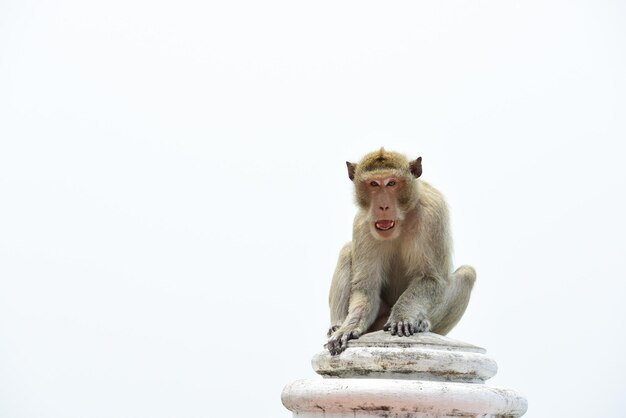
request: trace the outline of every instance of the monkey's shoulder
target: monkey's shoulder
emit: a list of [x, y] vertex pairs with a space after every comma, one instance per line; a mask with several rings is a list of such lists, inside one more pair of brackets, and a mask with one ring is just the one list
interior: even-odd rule
[[429, 183], [422, 180], [416, 180], [416, 187], [419, 192], [418, 206], [428, 213], [441, 213], [441, 211], [447, 212], [447, 204], [444, 195], [436, 188]]
[[367, 228], [368, 226], [370, 216], [368, 212], [364, 210], [360, 209], [356, 212], [356, 213], [354, 217], [354, 222], [353, 224], [355, 228]]
[[442, 192], [431, 184], [425, 181], [420, 179], [416, 179], [415, 182], [420, 197], [429, 202], [442, 204], [445, 204], [445, 198]]

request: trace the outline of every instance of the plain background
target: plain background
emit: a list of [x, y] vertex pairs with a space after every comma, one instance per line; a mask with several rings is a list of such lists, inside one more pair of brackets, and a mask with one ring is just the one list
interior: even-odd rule
[[625, 217], [626, 5], [618, 1], [304, 2], [283, 1], [234, 2], [109, 0], [105, 2], [4, 0], [0, 2], [0, 415], [4, 418], [290, 416], [279, 400], [283, 386], [298, 378], [315, 378], [309, 360], [322, 346], [328, 321], [327, 293], [339, 248], [349, 239], [354, 206], [345, 164], [381, 146], [423, 159], [424, 178], [444, 192], [451, 208], [456, 263], [476, 266], [478, 279], [468, 311], [449, 336], [485, 347], [501, 368], [489, 384], [516, 388], [529, 398], [528, 417], [622, 417], [625, 397]]

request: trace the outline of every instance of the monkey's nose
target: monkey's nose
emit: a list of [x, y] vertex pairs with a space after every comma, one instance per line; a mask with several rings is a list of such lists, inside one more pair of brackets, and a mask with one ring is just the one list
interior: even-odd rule
[[388, 206], [382, 207], [384, 206], [380, 206], [379, 209], [382, 209], [380, 210], [385, 211], [389, 209], [389, 208]]

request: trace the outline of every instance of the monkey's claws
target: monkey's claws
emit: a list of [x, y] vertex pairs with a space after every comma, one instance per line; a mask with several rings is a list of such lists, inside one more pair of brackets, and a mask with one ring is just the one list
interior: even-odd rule
[[391, 335], [404, 336], [409, 336], [415, 333], [423, 332], [427, 332], [431, 330], [431, 325], [429, 320], [424, 318], [420, 318], [414, 321], [407, 320], [393, 321], [390, 319], [385, 325], [383, 329], [386, 331], [390, 331]]
[[347, 348], [347, 344], [348, 340], [352, 339], [356, 339], [360, 337], [363, 332], [359, 329], [348, 330], [344, 328], [338, 328], [332, 335], [329, 339], [325, 346], [329, 351], [331, 355], [336, 355], [341, 353]]

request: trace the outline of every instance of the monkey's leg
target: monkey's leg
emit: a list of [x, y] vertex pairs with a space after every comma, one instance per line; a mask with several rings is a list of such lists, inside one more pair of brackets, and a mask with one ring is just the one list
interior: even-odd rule
[[340, 252], [339, 257], [332, 281], [329, 295], [330, 315], [330, 325], [327, 336], [329, 337], [341, 326], [348, 314], [349, 301], [351, 286], [352, 252], [352, 243], [347, 243]]
[[404, 336], [408, 336], [418, 332], [428, 332], [431, 328], [431, 316], [429, 315], [433, 309], [443, 298], [447, 282], [446, 279], [429, 276], [421, 276], [413, 279], [407, 288], [398, 299], [392, 308], [391, 313], [387, 322], [384, 327], [384, 331], [390, 331], [392, 335]]
[[445, 295], [444, 302], [435, 307], [432, 313], [432, 331], [441, 335], [446, 335], [458, 322], [466, 310], [474, 283], [476, 279], [476, 273], [473, 267], [464, 265], [457, 269], [451, 277], [451, 281]]

